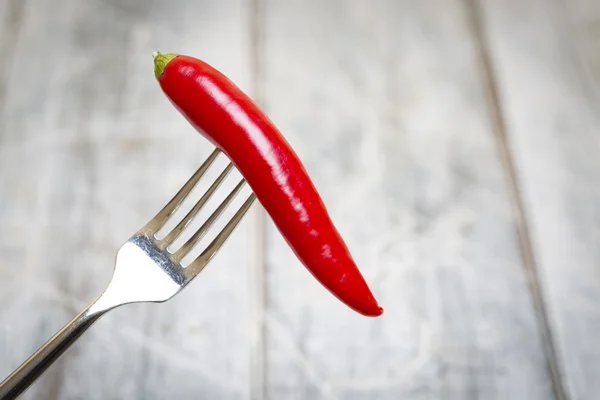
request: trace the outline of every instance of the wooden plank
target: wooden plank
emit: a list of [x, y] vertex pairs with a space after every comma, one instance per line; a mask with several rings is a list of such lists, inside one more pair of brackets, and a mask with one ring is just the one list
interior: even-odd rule
[[[46, 70], [43, 60], [52, 60], [51, 51], [61, 54], [65, 53], [69, 36], [67, 26], [73, 10], [65, 1], [65, 10], [47, 8], [38, 16], [31, 4], [22, 2], [21, 21], [11, 40], [13, 49], [4, 66], [6, 80], [1, 126], [2, 160], [1, 175], [3, 204], [0, 210], [1, 215], [2, 258], [0, 268], [3, 274], [1, 282], [3, 296], [0, 314], [2, 333], [1, 376], [5, 376], [70, 318], [69, 311], [47, 298], [42, 298], [36, 288], [50, 286], [42, 284], [48, 280], [48, 261], [63, 262], [68, 258], [66, 251], [60, 261], [51, 253], [63, 246], [65, 234], [72, 231], [74, 237], [81, 233], [79, 226], [56, 231], [49, 226], [52, 216], [63, 217], [70, 206], [80, 212], [85, 200], [81, 196], [70, 201], [68, 206], [54, 214], [55, 195], [52, 188], [55, 166], [60, 167], [61, 154], [56, 154], [53, 158], [47, 157], [42, 148], [23, 145], [49, 134], [50, 122], [45, 120], [52, 114], [45, 109], [53, 104], [43, 100], [53, 98], [61, 78], [59, 71], [65, 68], [64, 60], [56, 58], [55, 70]], [[25, 398], [58, 398], [64, 369], [60, 362], [41, 382], [26, 393]], [[85, 190], [79, 172], [68, 178], [76, 189]], [[55, 43], [51, 50], [47, 43]], [[65, 228], [71, 222], [65, 220]]]
[[366, 277], [387, 312], [379, 319], [366, 319], [350, 311], [329, 295], [299, 263], [268, 220], [267, 253], [268, 280], [266, 398], [278, 399], [553, 399], [541, 334], [526, 279], [515, 228], [515, 212], [511, 206], [507, 175], [500, 163], [485, 98], [476, 51], [463, 2], [453, 0], [353, 2], [340, 1], [312, 2], [299, 1], [264, 1], [260, 92], [263, 105], [297, 150]]
[[[249, 85], [243, 0], [153, 2], [139, 0], [123, 2], [60, 0], [27, 2], [19, 41], [13, 57], [0, 138], [0, 233], [3, 241], [0, 245], [0, 374], [2, 378], [100, 292], [109, 280], [116, 250], [129, 236], [158, 211], [199, 165], [211, 149], [208, 143], [200, 138], [167, 101], [154, 80], [151, 53], [155, 50], [196, 54], [219, 67], [243, 87]], [[248, 226], [244, 223], [199, 279], [172, 301], [161, 305], [135, 305], [116, 310], [101, 320], [23, 397], [39, 399], [176, 398], [246, 398], [249, 375], [248, 366], [246, 254]], [[235, 181], [235, 173], [225, 189]]]
[[[24, 2], [11, 0], [0, 3], [0, 53], [9, 58], [14, 54], [15, 46], [18, 41], [21, 25], [24, 6]], [[5, 97], [7, 90], [9, 68], [11, 64], [10, 62], [0, 63], [0, 114], [5, 104]]]
[[597, 377], [600, 372], [600, 347], [596, 333], [600, 328], [600, 278], [597, 272], [600, 256], [598, 248], [598, 215], [600, 167], [597, 156], [600, 145], [598, 137], [600, 94], [597, 45], [600, 39], [600, 8], [597, 2], [549, 2], [530, 0], [526, 1], [482, 1], [489, 43], [507, 123], [509, 142], [514, 154], [524, 206], [531, 229], [538, 270], [541, 279], [565, 386], [566, 398], [579, 399], [598, 399], [600, 387]]

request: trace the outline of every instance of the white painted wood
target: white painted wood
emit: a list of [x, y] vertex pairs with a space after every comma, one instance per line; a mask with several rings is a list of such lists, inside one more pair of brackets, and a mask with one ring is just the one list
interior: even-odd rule
[[600, 6], [594, 1], [554, 2], [531, 1], [483, 1], [487, 29], [498, 81], [511, 145], [518, 170], [524, 202], [531, 229], [538, 270], [544, 286], [544, 292], [569, 398], [585, 400], [599, 398], [600, 384], [597, 378], [600, 373], [600, 344], [596, 338], [600, 327], [600, 277], [597, 269], [600, 262], [598, 216], [600, 169], [598, 158], [600, 147], [600, 75], [598, 68], [598, 45], [600, 38]]
[[[154, 79], [151, 54], [155, 50], [193, 54], [214, 64], [244, 88], [248, 86], [247, 22], [242, 0], [149, 2], [141, 0], [117, 1], [38, 0], [26, 2], [18, 43], [10, 57], [3, 58], [10, 71], [0, 127], [0, 339], [0, 374], [2, 378], [105, 288], [111, 273], [116, 250], [133, 232], [156, 213], [195, 170], [212, 149], [171, 106]], [[244, 222], [223, 250], [192, 285], [170, 302], [159, 305], [136, 305], [117, 310], [103, 318], [26, 394], [25, 399], [207, 398], [232, 399], [246, 398], [249, 377], [247, 321], [247, 226]]]
[[[267, 221], [266, 282], [248, 272], [260, 271], [261, 246], [250, 220], [244, 224], [199, 280], [170, 303], [126, 307], [105, 317], [25, 395], [25, 399], [199, 398], [238, 399], [553, 399], [541, 337], [515, 233], [515, 212], [510, 205], [509, 179], [499, 160], [472, 34], [463, 2], [457, 0], [387, 1], [146, 1], [8, 0], [0, 3], [0, 270], [0, 380], [96, 295], [109, 278], [117, 246], [169, 199], [210, 150], [165, 99], [154, 80], [150, 55], [154, 50], [192, 54], [211, 62], [258, 98], [301, 156], [386, 313], [379, 320], [366, 319], [348, 310], [316, 283], [297, 261], [271, 223]], [[569, 399], [597, 399], [600, 348], [594, 335], [600, 328], [597, 234], [599, 115], [598, 1], [482, 0], [491, 52], [534, 249]], [[260, 338], [261, 296], [262, 282], [266, 287], [265, 337]], [[258, 81], [252, 85], [248, 62], [255, 56]], [[256, 45], [249, 23], [259, 29]], [[164, 186], [156, 191], [155, 179], [162, 178]]]
[[[24, 6], [24, 2], [12, 1], [4, 1], [0, 3], [0, 54], [7, 55], [12, 55], [18, 42]], [[8, 78], [10, 62], [2, 62], [0, 65], [0, 113], [5, 103], [6, 87], [8, 83]]]
[[553, 399], [540, 332], [526, 280], [515, 230], [515, 213], [509, 203], [508, 177], [500, 164], [473, 42], [463, 2], [453, 0], [407, 1], [264, 1], [260, 92], [266, 109], [300, 155], [365, 276], [386, 311], [380, 319], [367, 319], [349, 310], [328, 293], [302, 267], [269, 221], [267, 241], [268, 280], [266, 398], [278, 399]]

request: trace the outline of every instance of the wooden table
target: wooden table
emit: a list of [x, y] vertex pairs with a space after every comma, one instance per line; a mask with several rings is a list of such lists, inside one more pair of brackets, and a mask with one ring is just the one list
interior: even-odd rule
[[596, 0], [363, 0], [203, 0], [5, 0], [0, 3], [0, 373], [1, 379], [102, 290], [110, 277], [116, 249], [164, 204], [211, 150], [169, 103], [154, 80], [151, 53], [156, 50], [194, 55], [220, 68], [262, 105], [299, 153], [386, 314], [370, 320], [352, 312], [331, 296], [301, 266], [258, 204], [207, 270], [186, 290], [167, 304], [125, 306], [102, 319], [23, 397], [27, 399], [458, 399], [597, 400], [600, 394], [600, 7]]

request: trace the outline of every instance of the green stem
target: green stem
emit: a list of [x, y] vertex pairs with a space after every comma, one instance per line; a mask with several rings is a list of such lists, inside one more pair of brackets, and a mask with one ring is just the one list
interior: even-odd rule
[[174, 58], [178, 56], [178, 54], [163, 54], [159, 52], [153, 52], [154, 64], [154, 71], [156, 79], [158, 80], [164, 71], [167, 64]]

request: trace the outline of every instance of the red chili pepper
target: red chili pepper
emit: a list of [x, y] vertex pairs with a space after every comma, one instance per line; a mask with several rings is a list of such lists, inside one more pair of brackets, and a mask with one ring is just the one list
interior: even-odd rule
[[154, 53], [156, 77], [162, 89], [172, 103], [195, 128], [229, 157], [244, 177], [295, 254], [316, 279], [340, 300], [357, 312], [367, 316], [378, 316], [383, 313], [356, 265], [347, 247], [330, 218], [323, 202], [297, 155], [275, 126], [257, 105], [223, 74], [201, 60], [183, 55]]

